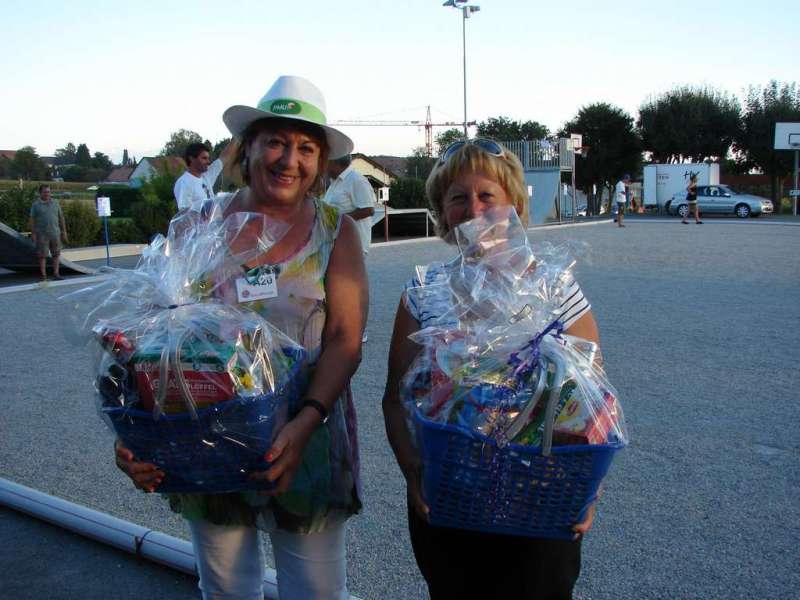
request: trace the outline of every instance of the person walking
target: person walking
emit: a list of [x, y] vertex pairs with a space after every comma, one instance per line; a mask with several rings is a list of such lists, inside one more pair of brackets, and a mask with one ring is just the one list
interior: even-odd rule
[[697, 173], [692, 173], [686, 189], [688, 193], [686, 197], [688, 205], [687, 213], [682, 220], [682, 224], [688, 224], [687, 217], [692, 213], [694, 213], [696, 224], [702, 224], [697, 200]]
[[619, 227], [624, 227], [623, 218], [627, 200], [627, 187], [630, 182], [630, 174], [625, 174], [621, 180], [616, 183], [615, 190], [615, 196], [617, 215], [616, 221]]
[[51, 198], [51, 189], [47, 184], [39, 185], [39, 198], [32, 204], [30, 212], [29, 227], [38, 258], [41, 280], [47, 282], [46, 263], [48, 251], [52, 258], [52, 265], [53, 279], [62, 280], [59, 268], [61, 242], [68, 243], [68, 235], [63, 212], [58, 202]]

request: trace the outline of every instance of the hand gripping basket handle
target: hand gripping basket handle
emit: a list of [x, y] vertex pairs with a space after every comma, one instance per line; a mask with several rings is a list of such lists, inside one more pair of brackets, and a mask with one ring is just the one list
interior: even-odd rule
[[[555, 372], [545, 411], [543, 439], [542, 444], [542, 455], [547, 456], [551, 455], [552, 441], [556, 416], [555, 411], [560, 399], [561, 391], [566, 372], [566, 367], [561, 357], [557, 355], [550, 355], [543, 352], [542, 355], [552, 362], [555, 366]], [[542, 368], [542, 378], [547, 378], [547, 370]]]

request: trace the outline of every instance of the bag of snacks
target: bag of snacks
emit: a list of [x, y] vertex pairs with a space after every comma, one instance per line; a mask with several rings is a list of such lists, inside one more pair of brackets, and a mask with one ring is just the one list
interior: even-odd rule
[[566, 247], [543, 244], [532, 247], [512, 207], [493, 209], [455, 229], [460, 256], [451, 263], [426, 267], [418, 271], [420, 286], [407, 289], [408, 298], [423, 314], [435, 316], [426, 321], [427, 326], [411, 336], [423, 348], [403, 379], [401, 392], [423, 461], [423, 491], [431, 508], [430, 519], [433, 524], [501, 533], [542, 537], [572, 537], [571, 527], [581, 520], [595, 498], [615, 452], [627, 444], [627, 434], [618, 395], [597, 363], [597, 344], [565, 334], [559, 320], [568, 291], [573, 285], [574, 254]]
[[215, 295], [217, 285], [242, 271], [242, 265], [267, 251], [286, 232], [286, 227], [255, 213], [236, 213], [228, 217], [213, 208], [205, 213], [194, 210], [178, 214], [171, 222], [168, 237], [157, 236], [144, 252], [135, 270], [104, 269], [104, 281], [61, 297], [75, 309], [71, 313], [78, 330], [93, 340], [96, 370], [95, 384], [98, 409], [105, 420], [139, 461], [153, 463], [166, 473], [159, 492], [225, 492], [249, 489], [265, 489], [269, 484], [251, 482], [248, 474], [269, 468], [264, 457], [280, 428], [287, 422], [290, 405], [302, 396], [306, 365], [306, 350], [251, 311], [221, 302]]

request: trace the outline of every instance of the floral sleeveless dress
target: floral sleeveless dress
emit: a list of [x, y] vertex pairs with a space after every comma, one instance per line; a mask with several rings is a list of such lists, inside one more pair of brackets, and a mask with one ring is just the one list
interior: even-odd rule
[[[362, 506], [356, 416], [349, 384], [342, 392], [331, 412], [327, 423], [319, 427], [310, 438], [302, 463], [296, 473], [289, 491], [277, 497], [265, 497], [253, 492], [205, 495], [201, 494], [169, 494], [171, 508], [189, 520], [204, 519], [220, 525], [237, 524], [255, 526], [268, 531], [276, 525], [285, 530], [300, 533], [310, 533], [324, 530], [327, 526], [340, 523], [359, 511]], [[278, 329], [303, 346], [308, 351], [310, 367], [309, 380], [321, 352], [322, 334], [326, 317], [325, 277], [330, 256], [341, 226], [341, 216], [336, 209], [316, 199], [314, 203], [316, 212], [310, 235], [306, 243], [285, 261], [271, 266], [277, 277], [278, 297], [238, 304], [234, 280], [223, 282], [217, 290], [225, 302], [245, 307], [258, 313]], [[231, 202], [231, 195], [220, 199], [222, 203]]]

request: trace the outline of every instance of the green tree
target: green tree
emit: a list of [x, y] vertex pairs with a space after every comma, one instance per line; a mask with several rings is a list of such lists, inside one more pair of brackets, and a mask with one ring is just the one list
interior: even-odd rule
[[77, 165], [72, 165], [61, 171], [61, 175], [62, 179], [67, 182], [82, 182], [87, 181], [87, 179], [89, 168]]
[[109, 173], [114, 167], [113, 163], [108, 155], [100, 152], [95, 152], [91, 160], [91, 168], [99, 170], [104, 171], [104, 175]]
[[81, 167], [88, 168], [91, 166], [91, 157], [89, 149], [87, 145], [82, 143], [77, 147], [75, 159], [75, 164]]
[[389, 205], [393, 208], [426, 208], [428, 204], [425, 193], [425, 182], [421, 179], [413, 177], [400, 177], [395, 180], [390, 187]]
[[202, 136], [192, 130], [181, 129], [172, 133], [161, 151], [161, 156], [183, 156], [186, 148], [190, 143], [203, 142]]
[[418, 147], [413, 150], [411, 155], [406, 158], [406, 173], [408, 177], [412, 177], [417, 179], [426, 180], [436, 161], [436, 159], [428, 156], [425, 148]]
[[583, 137], [583, 147], [588, 149], [587, 155], [576, 157], [576, 174], [577, 186], [585, 192], [589, 201], [587, 205], [587, 214], [599, 214], [599, 197], [592, 196], [593, 185], [599, 190], [606, 186], [612, 194], [614, 184], [626, 173], [635, 174], [641, 167], [641, 144], [634, 126], [634, 119], [620, 108], [604, 102], [599, 102], [582, 107], [573, 119], [565, 123], [558, 136], [568, 137], [570, 133], [580, 133]]
[[435, 139], [437, 156], [439, 156], [452, 144], [457, 141], [464, 139], [463, 129], [452, 128], [436, 135]]
[[12, 178], [13, 166], [11, 160], [5, 156], [0, 156], [0, 178]]
[[227, 146], [231, 141], [232, 138], [228, 137], [221, 140], [214, 144], [211, 152], [211, 156], [212, 160], [214, 160], [219, 157], [222, 152]]
[[124, 148], [123, 153], [121, 166], [125, 167], [129, 166], [130, 158], [129, 160], [128, 150]]
[[69, 142], [65, 147], [57, 149], [55, 152], [56, 162], [57, 165], [74, 164], [76, 160], [77, 149], [73, 143]]
[[682, 86], [650, 99], [640, 106], [637, 126], [641, 137], [644, 150], [651, 152], [654, 162], [675, 163], [683, 161], [698, 162], [709, 160], [719, 161], [725, 158], [739, 130], [741, 111], [740, 105], [734, 97], [709, 87]]
[[27, 180], [44, 180], [49, 178], [48, 169], [44, 162], [40, 158], [33, 147], [29, 146], [25, 146], [17, 151], [11, 165], [11, 173], [14, 178], [21, 178]]
[[744, 105], [744, 112], [741, 129], [734, 146], [740, 152], [745, 156], [745, 164], [750, 168], [754, 167], [760, 169], [770, 177], [772, 200], [779, 206], [778, 202], [780, 194], [779, 181], [793, 170], [793, 152], [773, 150], [775, 122], [800, 122], [800, 91], [796, 83], [779, 83], [774, 80], [763, 88], [751, 86], [748, 90]]
[[477, 124], [477, 135], [480, 137], [488, 137], [500, 141], [511, 141], [538, 140], [548, 138], [549, 132], [547, 127], [535, 121], [516, 121], [503, 116], [491, 117]]

